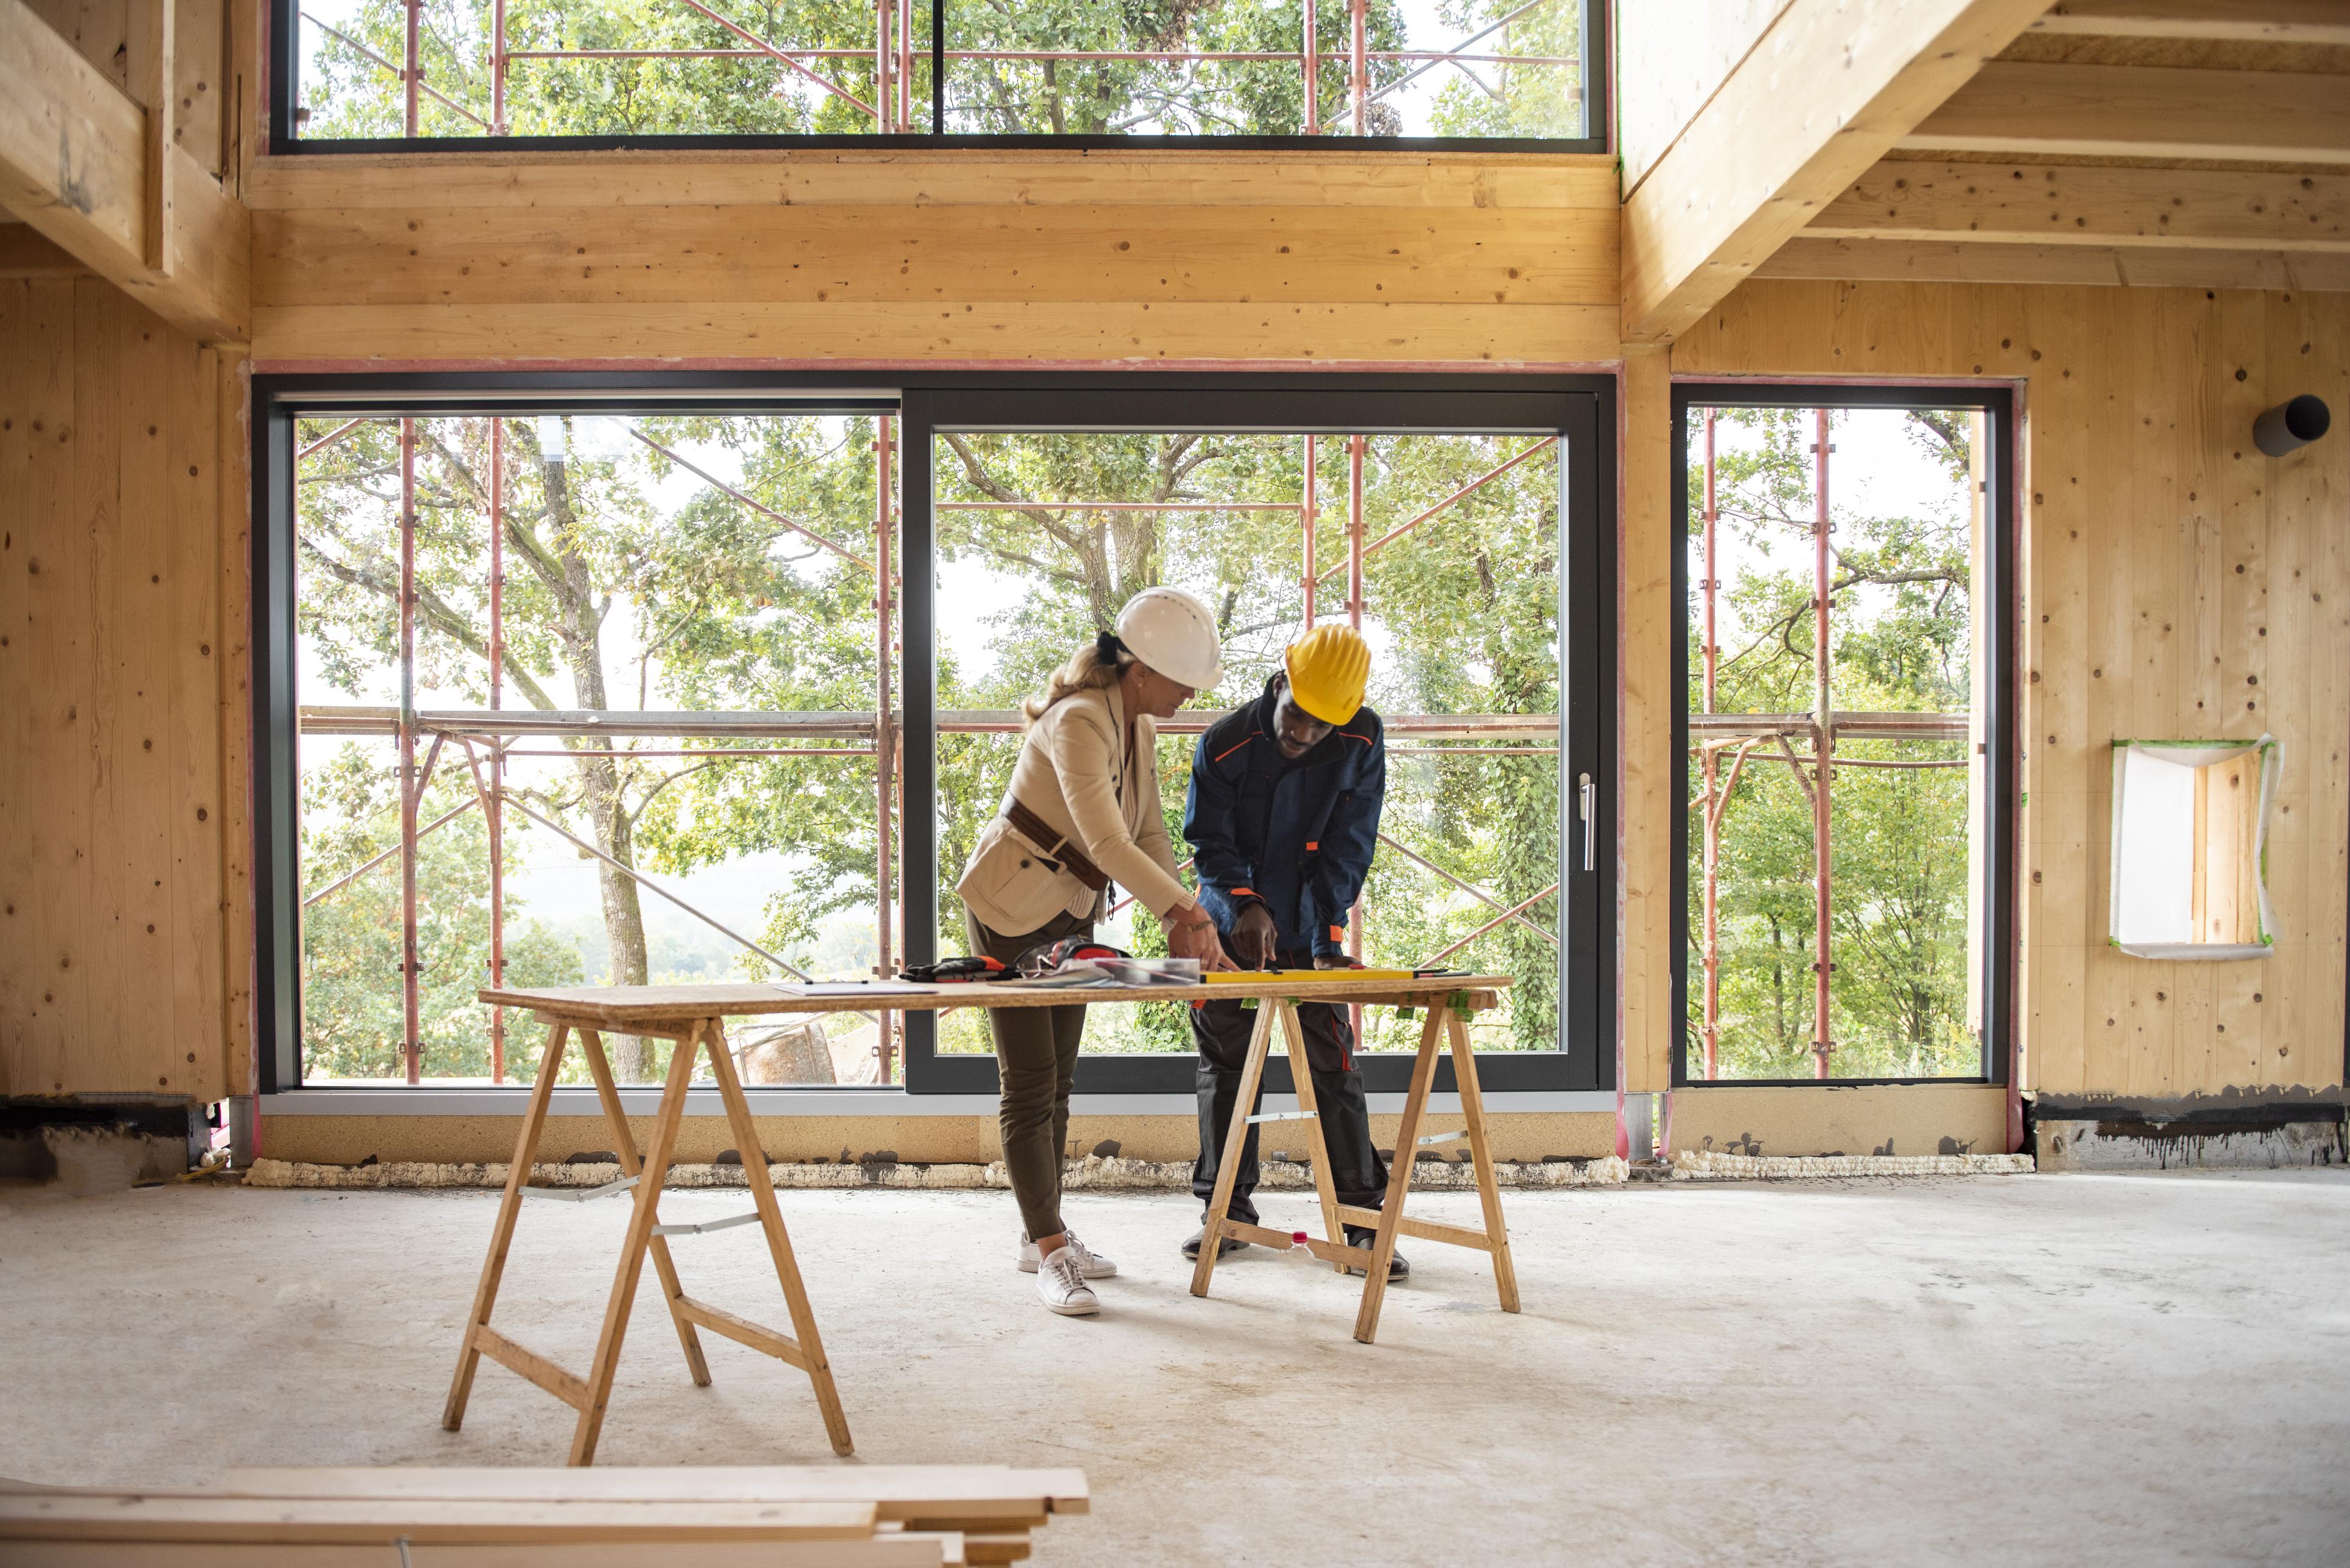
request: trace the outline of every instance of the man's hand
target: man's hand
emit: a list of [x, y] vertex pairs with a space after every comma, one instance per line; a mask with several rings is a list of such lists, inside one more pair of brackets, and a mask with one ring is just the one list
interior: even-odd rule
[[1270, 913], [1261, 902], [1251, 900], [1243, 905], [1234, 923], [1232, 946], [1236, 960], [1250, 969], [1268, 971], [1277, 965], [1278, 930]]
[[1315, 961], [1315, 967], [1318, 970], [1360, 969], [1365, 967], [1360, 961], [1344, 953], [1326, 955], [1317, 955]]

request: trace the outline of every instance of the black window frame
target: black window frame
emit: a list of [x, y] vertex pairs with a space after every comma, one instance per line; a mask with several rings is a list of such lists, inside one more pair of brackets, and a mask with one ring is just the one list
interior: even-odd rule
[[1691, 410], [1708, 408], [1959, 409], [1981, 410], [1992, 447], [1986, 468], [1985, 550], [1994, 605], [1985, 622], [1990, 647], [1976, 651], [1989, 665], [1983, 743], [1991, 774], [1984, 794], [1984, 831], [1991, 861], [1985, 882], [1981, 1065], [1977, 1074], [1926, 1077], [1703, 1078], [1690, 1074], [1692, 1034], [1688, 1023], [1690, 935], [1689, 812], [1676, 805], [1671, 822], [1670, 998], [1671, 1087], [1698, 1089], [1796, 1086], [1817, 1089], [1901, 1085], [2006, 1085], [2013, 1079], [2016, 1040], [2016, 863], [2020, 830], [2020, 753], [2015, 726], [2021, 701], [2016, 683], [2021, 630], [2016, 570], [2021, 546], [2015, 460], [2020, 442], [2016, 390], [2012, 383], [1851, 383], [1676, 379], [1672, 387], [1673, 589], [1673, 714], [1669, 773], [1678, 794], [1689, 751], [1690, 498], [1689, 420]]
[[[1450, 433], [1527, 431], [1560, 435], [1561, 754], [1561, 1050], [1483, 1054], [1480, 1079], [1490, 1093], [1608, 1090], [1616, 1085], [1617, 985], [1617, 383], [1612, 375], [1131, 372], [938, 372], [907, 371], [262, 373], [252, 377], [251, 683], [257, 1087], [265, 1095], [301, 1088], [300, 1056], [294, 452], [296, 418], [360, 404], [444, 416], [608, 410], [634, 404], [715, 412], [892, 412], [900, 421], [900, 558], [936, 561], [930, 462], [938, 429], [1133, 428]], [[905, 919], [906, 962], [936, 957], [935, 572], [906, 571], [901, 591], [903, 751], [899, 908], [927, 915]], [[906, 1094], [995, 1094], [998, 1066], [991, 1055], [939, 1055], [932, 1013], [907, 1014]], [[1077, 1093], [1190, 1095], [1191, 1057], [1084, 1056]], [[1400, 1093], [1409, 1084], [1410, 1052], [1359, 1056], [1370, 1092]], [[1580, 867], [1575, 784], [1586, 773], [1595, 784], [1591, 865]], [[1294, 1092], [1284, 1058], [1267, 1065], [1267, 1092]], [[321, 1085], [363, 1097], [406, 1085]], [[804, 1085], [807, 1094], [872, 1092], [872, 1085]], [[1449, 1057], [1439, 1065], [1438, 1091], [1454, 1091]]]
[[1606, 154], [1614, 151], [1612, 9], [1607, 0], [1584, 0], [1583, 65], [1586, 135], [1575, 139], [1443, 137], [1083, 135], [951, 134], [943, 132], [945, 78], [937, 66], [946, 51], [945, 19], [950, 0], [932, 0], [931, 131], [919, 133], [772, 135], [689, 134], [311, 139], [297, 134], [294, 118], [301, 101], [300, 0], [268, 0], [270, 23], [268, 151], [282, 156], [439, 152], [661, 151], [988, 150], [1020, 148], [1068, 151], [1315, 151], [1342, 155], [1370, 150], [1405, 153], [1453, 152]]

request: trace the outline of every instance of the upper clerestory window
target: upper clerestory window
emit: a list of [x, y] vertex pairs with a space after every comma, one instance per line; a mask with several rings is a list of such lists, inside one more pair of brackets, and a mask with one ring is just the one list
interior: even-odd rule
[[276, 0], [277, 151], [546, 146], [823, 145], [1024, 140], [1076, 145], [1334, 145], [1350, 140], [1419, 149], [1450, 145], [1592, 151], [1605, 147], [1604, 40], [1592, 0]]

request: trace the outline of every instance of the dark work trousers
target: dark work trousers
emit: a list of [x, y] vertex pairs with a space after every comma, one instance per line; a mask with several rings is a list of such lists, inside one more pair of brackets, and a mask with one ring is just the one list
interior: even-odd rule
[[[1372, 1143], [1365, 1093], [1346, 1006], [1306, 1002], [1296, 1007], [1337, 1199], [1341, 1204], [1381, 1209], [1389, 1173]], [[1258, 1013], [1236, 1002], [1211, 1002], [1190, 1009], [1193, 1037], [1199, 1053], [1196, 1079], [1201, 1150], [1194, 1168], [1192, 1191], [1204, 1204], [1212, 1200], [1225, 1136], [1230, 1125]], [[1260, 1221], [1252, 1196], [1258, 1180], [1259, 1127], [1249, 1127], [1229, 1210], [1230, 1217], [1253, 1225]], [[1311, 968], [1311, 956], [1282, 955], [1278, 967]]]
[[[1084, 1028], [1086, 1007], [1073, 1006], [985, 1010], [1001, 1073], [1000, 1137], [1008, 1179], [1020, 1206], [1025, 1235], [1031, 1239], [1061, 1234], [1060, 1199], [1069, 1104]], [[964, 922], [971, 950], [1010, 965], [1033, 946], [1071, 936], [1092, 936], [1093, 924], [1089, 918], [1063, 914], [1035, 931], [1010, 937], [990, 930], [967, 910]]]

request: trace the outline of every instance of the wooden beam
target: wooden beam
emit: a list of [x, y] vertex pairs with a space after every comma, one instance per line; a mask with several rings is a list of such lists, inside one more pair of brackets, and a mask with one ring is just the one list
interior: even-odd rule
[[1989, 65], [1898, 142], [1904, 149], [2107, 156], [2350, 163], [2350, 77], [2321, 74], [1997, 61]]
[[2350, 46], [2350, 14], [2338, 0], [2062, 0], [2033, 25], [2032, 31], [2054, 36], [2130, 36], [2214, 41]]
[[166, 152], [173, 217], [169, 234], [170, 274], [149, 265], [155, 216], [151, 209], [149, 114], [96, 69], [21, 0], [0, 0], [0, 204], [199, 342], [240, 344], [249, 337], [249, 216], [176, 146]]
[[2045, 7], [2046, 0], [1919, 0], [1870, 5], [1859, 0], [1794, 0], [1634, 192], [1623, 211], [1622, 334], [1627, 342], [1668, 339], [1693, 323], [2020, 33]]
[[1804, 238], [1981, 243], [2108, 247], [2350, 252], [2350, 176], [2145, 167], [2021, 165], [1899, 160], [1877, 163], [1806, 227]]
[[54, 278], [88, 275], [91, 269], [29, 225], [18, 223], [0, 223], [0, 279]]
[[131, 94], [144, 109], [143, 174], [145, 230], [142, 259], [147, 268], [160, 278], [168, 278], [173, 271], [174, 212], [173, 208], [176, 89], [173, 0], [132, 0], [133, 26], [143, 46], [140, 57], [143, 71]]
[[1752, 274], [1759, 278], [1996, 284], [2055, 284], [2153, 287], [2330, 292], [2350, 290], [2350, 253], [2277, 251], [1833, 239], [1804, 236], [1791, 242]]

